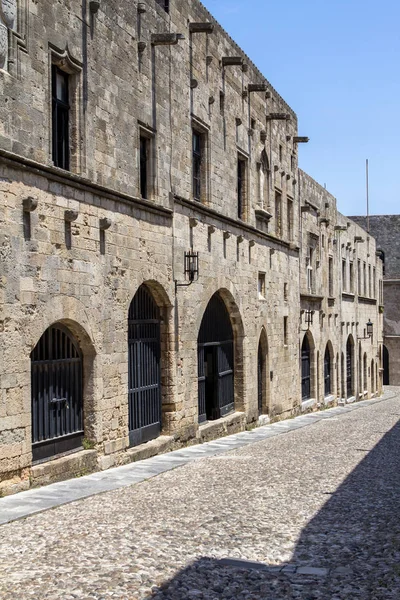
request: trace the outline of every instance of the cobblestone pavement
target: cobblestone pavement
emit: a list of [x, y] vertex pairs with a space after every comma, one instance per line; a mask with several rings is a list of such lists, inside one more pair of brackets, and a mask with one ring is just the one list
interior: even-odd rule
[[0, 527], [0, 596], [2, 600], [33, 598], [39, 600], [102, 599], [151, 600], [229, 599], [246, 600], [354, 600], [400, 599], [400, 389], [395, 397], [217, 456], [201, 459], [138, 484], [75, 502]]

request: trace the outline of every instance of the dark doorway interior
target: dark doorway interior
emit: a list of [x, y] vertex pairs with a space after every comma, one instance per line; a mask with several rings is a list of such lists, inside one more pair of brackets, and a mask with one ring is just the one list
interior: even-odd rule
[[383, 385], [390, 385], [390, 381], [389, 368], [390, 364], [389, 359], [389, 353], [387, 348], [384, 344], [383, 349], [383, 370], [384, 368], [383, 375]]
[[347, 399], [353, 395], [353, 346], [351, 342], [350, 338], [349, 338], [346, 345], [346, 383]]

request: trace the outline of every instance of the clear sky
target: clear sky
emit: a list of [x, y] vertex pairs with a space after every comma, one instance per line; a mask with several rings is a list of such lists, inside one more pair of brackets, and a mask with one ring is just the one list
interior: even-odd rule
[[400, 1], [396, 0], [289, 0], [283, 2], [276, 0], [202, 0], [205, 6], [253, 61], [279, 93], [298, 115], [299, 135], [310, 137], [310, 143], [299, 145], [299, 166], [337, 197], [339, 210], [346, 215], [366, 214], [365, 159], [369, 159], [370, 214], [400, 214], [400, 195], [398, 191], [400, 175]]

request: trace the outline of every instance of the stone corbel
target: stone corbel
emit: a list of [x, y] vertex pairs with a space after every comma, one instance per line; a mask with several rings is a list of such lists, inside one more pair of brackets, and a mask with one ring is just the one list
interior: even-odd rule
[[77, 210], [65, 210], [64, 214], [64, 218], [65, 222], [69, 223], [73, 222], [78, 218], [78, 214], [79, 214]]

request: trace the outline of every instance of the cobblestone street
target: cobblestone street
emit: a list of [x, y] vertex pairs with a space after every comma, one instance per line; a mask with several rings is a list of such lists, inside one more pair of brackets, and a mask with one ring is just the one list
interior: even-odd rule
[[202, 458], [138, 484], [77, 501], [0, 527], [0, 599], [130, 599], [182, 600], [197, 599], [277, 600], [284, 599], [365, 600], [396, 599], [400, 598], [400, 391], [392, 387], [389, 399], [312, 423], [307, 426], [214, 457]]

